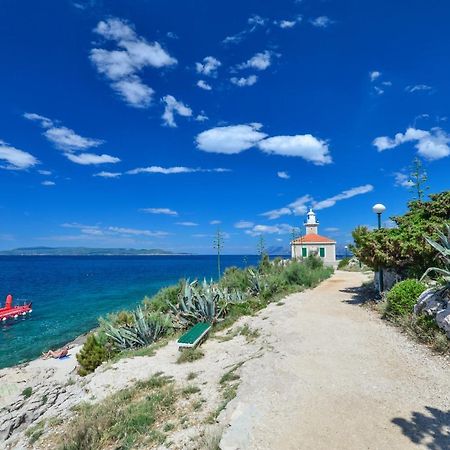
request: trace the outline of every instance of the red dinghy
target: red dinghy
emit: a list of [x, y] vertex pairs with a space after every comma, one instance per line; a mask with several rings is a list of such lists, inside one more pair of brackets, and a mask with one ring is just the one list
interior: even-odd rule
[[0, 309], [0, 321], [4, 322], [8, 319], [16, 319], [20, 316], [24, 316], [28, 313], [32, 313], [32, 302], [23, 305], [17, 306], [12, 306], [13, 301], [13, 297], [9, 294], [6, 298], [5, 306]]

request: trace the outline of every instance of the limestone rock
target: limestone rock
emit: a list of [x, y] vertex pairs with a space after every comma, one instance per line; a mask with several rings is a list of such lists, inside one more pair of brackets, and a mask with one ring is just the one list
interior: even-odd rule
[[422, 293], [419, 298], [414, 308], [414, 313], [417, 315], [423, 313], [434, 317], [439, 310], [445, 309], [447, 302], [445, 298], [441, 296], [440, 292], [434, 288], [430, 288]]
[[445, 331], [448, 338], [450, 338], [450, 305], [448, 305], [446, 309], [443, 309], [437, 312], [436, 317], [436, 322], [439, 327]]

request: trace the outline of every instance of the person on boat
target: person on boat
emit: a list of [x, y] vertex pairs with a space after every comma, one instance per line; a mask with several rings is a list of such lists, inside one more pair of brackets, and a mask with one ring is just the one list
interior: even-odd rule
[[64, 357], [68, 355], [69, 348], [70, 347], [66, 346], [62, 348], [54, 351], [52, 350], [47, 351], [49, 352], [43, 352], [42, 357], [43, 355], [43, 359], [53, 358], [55, 359], [59, 359]]

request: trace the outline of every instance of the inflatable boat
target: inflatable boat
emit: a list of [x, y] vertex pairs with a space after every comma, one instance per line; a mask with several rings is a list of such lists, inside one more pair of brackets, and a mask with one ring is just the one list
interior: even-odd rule
[[6, 298], [5, 306], [0, 308], [0, 322], [4, 322], [8, 319], [16, 319], [21, 316], [25, 316], [32, 312], [32, 303], [26, 303], [22, 305], [17, 306], [13, 306], [13, 297], [9, 294]]

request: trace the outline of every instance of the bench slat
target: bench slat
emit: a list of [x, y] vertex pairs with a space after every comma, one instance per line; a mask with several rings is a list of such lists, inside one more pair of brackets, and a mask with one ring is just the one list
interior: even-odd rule
[[207, 334], [211, 327], [210, 323], [204, 322], [206, 323], [198, 323], [178, 339], [178, 343], [180, 347], [192, 347], [196, 346], [199, 341]]

